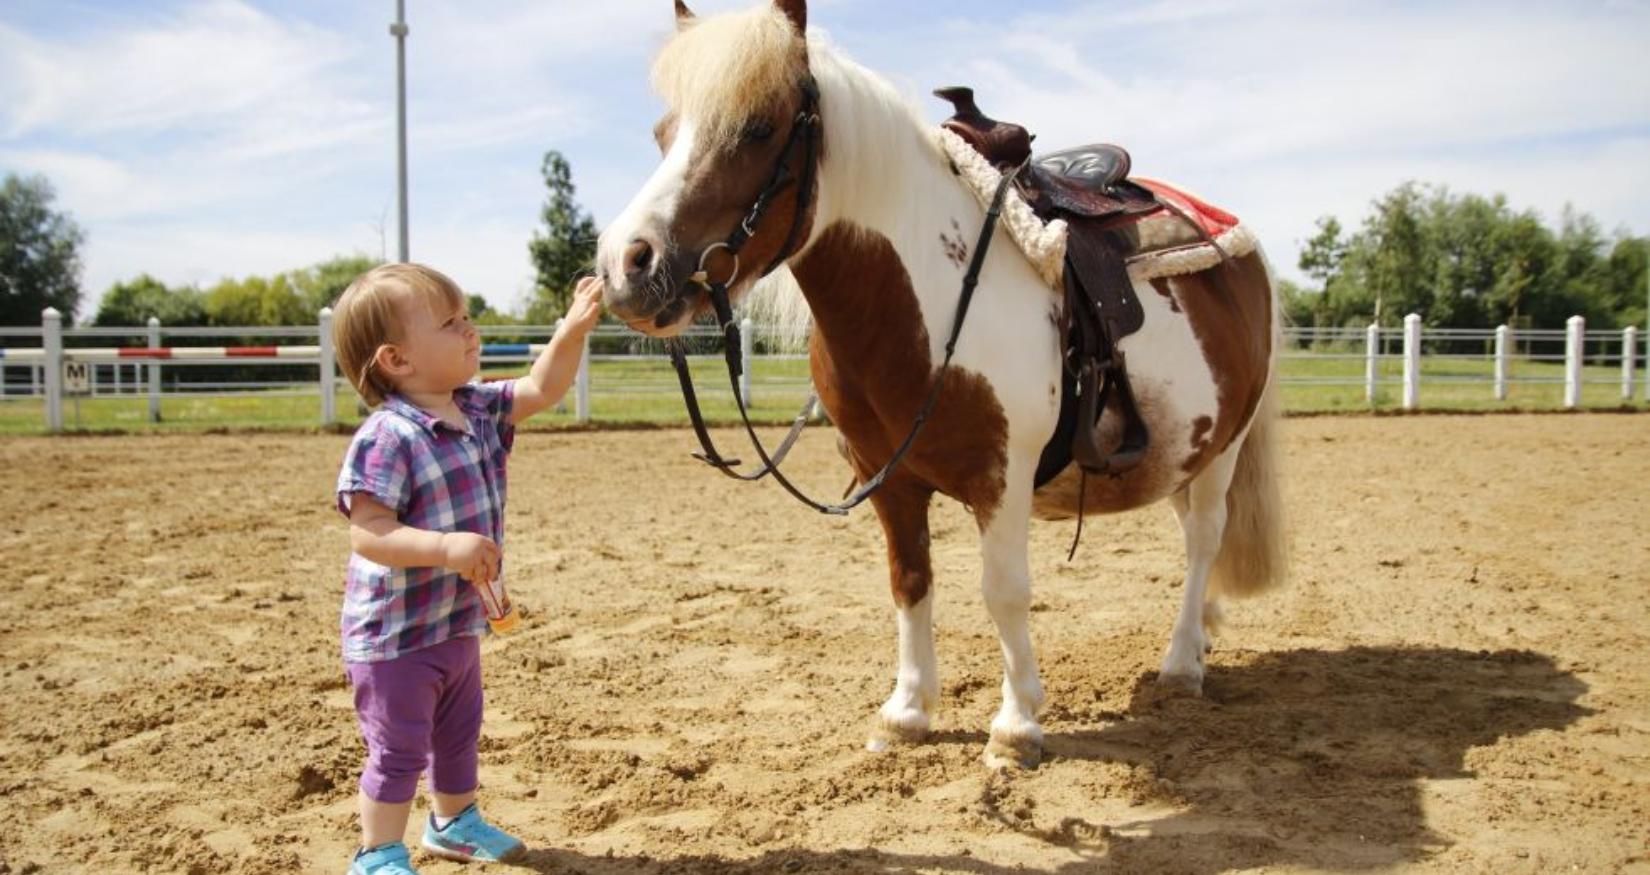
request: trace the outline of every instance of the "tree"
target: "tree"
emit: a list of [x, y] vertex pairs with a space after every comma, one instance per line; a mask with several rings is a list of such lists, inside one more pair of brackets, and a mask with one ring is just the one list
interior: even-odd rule
[[306, 268], [302, 268], [291, 272], [290, 281], [298, 293], [303, 308], [311, 317], [306, 321], [312, 321], [322, 308], [331, 307], [349, 284], [361, 274], [381, 264], [381, 260], [359, 253], [351, 255], [340, 255]]
[[1623, 326], [1634, 325], [1644, 329], [1647, 324], [1647, 273], [1650, 269], [1650, 239], [1631, 237], [1618, 233], [1611, 247], [1607, 262], [1609, 306], [1617, 314], [1618, 324]]
[[22, 179], [9, 173], [0, 187], [0, 325], [39, 325], [42, 310], [50, 305], [64, 314], [66, 322], [72, 322], [82, 297], [80, 282], [82, 267], [79, 249], [84, 240], [84, 231], [66, 214], [52, 210], [55, 193], [45, 178], [37, 176]]
[[549, 193], [540, 214], [544, 229], [535, 232], [529, 244], [529, 251], [537, 273], [536, 283], [527, 309], [527, 319], [531, 323], [546, 324], [561, 316], [570, 304], [572, 290], [579, 276], [590, 269], [594, 260], [597, 235], [593, 218], [577, 205], [569, 164], [558, 151], [545, 152], [540, 171]]
[[1341, 266], [1349, 244], [1340, 237], [1342, 229], [1338, 220], [1331, 216], [1324, 216], [1317, 221], [1318, 233], [1306, 243], [1298, 259], [1298, 267], [1319, 284], [1318, 294], [1313, 295], [1311, 291], [1291, 284], [1285, 286], [1284, 295], [1291, 323], [1299, 325], [1336, 325], [1333, 305], [1340, 297], [1332, 287], [1341, 275]]
[[1442, 186], [1405, 183], [1375, 202], [1359, 231], [1343, 241], [1334, 217], [1319, 219], [1319, 233], [1304, 246], [1298, 265], [1324, 287], [1311, 308], [1300, 294], [1290, 301], [1292, 315], [1310, 311], [1316, 324], [1365, 324], [1373, 315], [1389, 326], [1409, 312], [1419, 313], [1429, 327], [1486, 328], [1501, 324], [1558, 329], [1570, 315], [1584, 315], [1590, 326], [1613, 327], [1635, 323], [1643, 314], [1645, 242], [1618, 232], [1612, 243], [1593, 218], [1567, 207], [1555, 232], [1532, 211], [1513, 212], [1503, 196], [1454, 195]]
[[225, 279], [205, 293], [204, 306], [209, 323], [222, 326], [273, 326], [314, 324], [315, 314], [307, 312], [303, 299], [284, 273], [273, 278], [250, 277], [243, 281]]
[[93, 324], [100, 326], [144, 326], [151, 317], [157, 318], [164, 326], [189, 326], [206, 324], [206, 313], [201, 292], [193, 287], [171, 289], [147, 273], [135, 279], [114, 284], [103, 297]]

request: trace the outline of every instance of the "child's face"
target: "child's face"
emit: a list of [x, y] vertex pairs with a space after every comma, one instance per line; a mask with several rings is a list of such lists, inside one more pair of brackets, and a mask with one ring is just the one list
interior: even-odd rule
[[397, 382], [402, 391], [427, 392], [448, 392], [466, 384], [479, 370], [480, 338], [463, 305], [452, 306], [444, 298], [409, 295], [397, 304], [403, 320], [403, 339], [397, 346], [411, 370]]

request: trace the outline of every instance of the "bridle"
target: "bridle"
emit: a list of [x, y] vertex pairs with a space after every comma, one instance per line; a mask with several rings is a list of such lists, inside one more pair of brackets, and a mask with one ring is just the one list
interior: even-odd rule
[[[750, 482], [771, 475], [791, 495], [816, 511], [840, 516], [864, 501], [879, 488], [908, 452], [938, 399], [1008, 189], [1021, 167], [1004, 173], [985, 218], [961, 291], [942, 363], [909, 432], [882, 469], [841, 502], [826, 505], [807, 496], [782, 474], [778, 467], [795, 443], [818, 399], [812, 392], [771, 457], [756, 434], [739, 386], [743, 371], [740, 330], [728, 299], [728, 289], [740, 276], [739, 252], [749, 240], [777, 194], [788, 184], [798, 184], [796, 207], [784, 244], [758, 277], [765, 277], [791, 256], [806, 221], [816, 179], [818, 143], [822, 134], [817, 83], [810, 75], [801, 84], [803, 100], [769, 182], [759, 194], [745, 216], [725, 241], [710, 244], [700, 255], [697, 270], [687, 281], [705, 288], [724, 338], [724, 354], [734, 398], [750, 442], [763, 464], [756, 472], [739, 472], [740, 460], [726, 458], [716, 450], [701, 412], [681, 343], [669, 341], [670, 358], [676, 371], [690, 419], [703, 451], [692, 454], [729, 477]], [[709, 258], [720, 251], [733, 258], [733, 267], [726, 279], [712, 279], [708, 268]], [[799, 180], [793, 180], [788, 162], [799, 138], [804, 143], [804, 161]]]

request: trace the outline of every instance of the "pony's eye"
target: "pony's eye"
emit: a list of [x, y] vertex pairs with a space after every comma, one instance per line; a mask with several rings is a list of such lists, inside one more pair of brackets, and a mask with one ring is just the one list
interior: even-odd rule
[[747, 142], [755, 142], [767, 140], [774, 132], [774, 127], [771, 122], [764, 120], [758, 120], [747, 124], [742, 133], [743, 140]]

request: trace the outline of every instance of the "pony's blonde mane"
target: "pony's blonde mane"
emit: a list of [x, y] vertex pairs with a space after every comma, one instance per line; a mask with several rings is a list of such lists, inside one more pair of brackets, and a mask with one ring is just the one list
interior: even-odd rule
[[[825, 128], [825, 159], [831, 189], [820, 193], [820, 207], [845, 215], [865, 215], [885, 209], [917, 209], [898, 183], [911, 147], [924, 153], [914, 160], [945, 161], [931, 137], [906, 135], [923, 130], [925, 124], [914, 104], [882, 77], [847, 58], [819, 29], [811, 29], [805, 40], [798, 39], [793, 23], [770, 2], [751, 10], [691, 19], [663, 48], [652, 69], [652, 84], [674, 112], [692, 121], [705, 146], [734, 144], [747, 122], [789, 97], [810, 72], [819, 88]], [[741, 306], [745, 314], [768, 330], [764, 338], [777, 347], [795, 349], [805, 346], [813, 318], [794, 276], [784, 265], [746, 291]], [[853, 173], [839, 176], [829, 173], [830, 166], [853, 168]]]
[[673, 111], [693, 122], [706, 144], [733, 144], [748, 121], [775, 108], [785, 98], [793, 94], [807, 72], [807, 54], [793, 24], [780, 10], [769, 4], [746, 11], [688, 20], [662, 50], [652, 67], [651, 82]]

